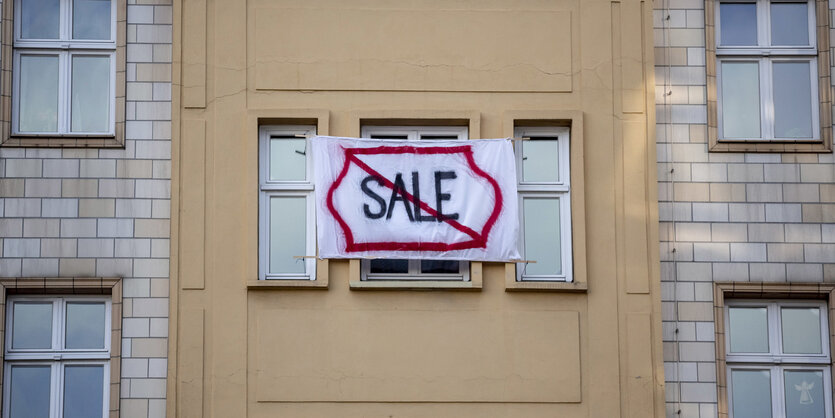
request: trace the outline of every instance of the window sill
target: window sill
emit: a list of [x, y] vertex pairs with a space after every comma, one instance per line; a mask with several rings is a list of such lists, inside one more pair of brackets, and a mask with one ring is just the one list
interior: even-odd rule
[[532, 291], [545, 292], [549, 291], [556, 292], [581, 293], [585, 293], [589, 290], [586, 282], [569, 282], [547, 281], [525, 281], [521, 282], [514, 279], [506, 282], [505, 290], [510, 292], [525, 291]]
[[1, 143], [0, 146], [7, 147], [26, 147], [49, 148], [124, 148], [125, 144], [122, 135], [94, 135], [72, 136], [51, 136], [29, 135], [13, 135]]
[[350, 281], [349, 286], [351, 290], [479, 290], [483, 287], [481, 281], [428, 281], [416, 280], [412, 281], [406, 280], [395, 281], [387, 280], [369, 280], [361, 281]]
[[552, 292], [575, 293], [586, 293], [588, 290], [588, 283], [584, 280], [578, 280], [578, 278], [585, 278], [584, 274], [577, 274], [575, 269], [574, 276], [575, 280], [571, 282], [557, 281], [516, 281], [516, 263], [505, 263], [505, 290], [509, 292], [526, 292]]
[[328, 286], [328, 282], [325, 280], [308, 280], [272, 279], [270, 280], [253, 280], [247, 281], [247, 289], [252, 290], [267, 290], [290, 289], [316, 289], [327, 290]]
[[741, 152], [776, 153], [823, 153], [832, 151], [830, 144], [820, 140], [776, 141], [751, 140], [749, 141], [733, 141], [719, 140], [710, 142], [709, 152]]

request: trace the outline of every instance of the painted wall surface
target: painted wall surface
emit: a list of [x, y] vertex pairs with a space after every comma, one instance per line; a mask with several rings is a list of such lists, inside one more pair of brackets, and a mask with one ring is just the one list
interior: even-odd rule
[[[168, 416], [437, 417], [662, 417], [663, 385], [654, 134], [651, 5], [642, 1], [420, 0], [414, 2], [302, 0], [188, 0], [174, 4], [171, 338], [168, 389]], [[469, 289], [368, 288], [359, 284], [359, 261], [318, 261], [320, 287], [258, 281], [258, 126], [265, 124], [315, 124], [320, 134], [358, 137], [363, 123], [468, 125], [471, 138], [512, 137], [514, 125], [533, 123], [570, 125], [575, 284], [519, 286], [512, 281], [514, 265], [472, 262], [473, 286]]]
[[0, 147], [0, 278], [43, 278], [47, 280], [77, 277], [119, 277], [122, 285], [122, 323], [114, 327], [121, 330], [122, 340], [112, 342], [112, 351], [121, 353], [121, 364], [111, 364], [111, 368], [121, 372], [120, 389], [111, 405], [119, 408], [122, 417], [157, 417], [165, 415], [168, 328], [171, 144], [171, 63], [172, 4], [168, 1], [129, 0], [127, 4], [126, 93], [126, 146], [120, 149], [24, 148]]
[[[705, 62], [705, 1], [670, 0], [656, 3], [654, 9], [658, 164], [664, 354], [668, 416], [711, 418], [727, 413], [727, 404], [721, 406], [717, 394], [717, 371], [714, 282], [789, 283], [835, 283], [835, 160], [832, 153], [782, 153], [708, 152]], [[827, 15], [831, 34], [835, 17], [832, 2], [815, 2]]]

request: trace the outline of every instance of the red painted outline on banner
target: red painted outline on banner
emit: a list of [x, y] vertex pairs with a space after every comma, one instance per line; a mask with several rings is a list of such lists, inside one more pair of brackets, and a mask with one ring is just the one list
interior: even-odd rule
[[[326, 201], [327, 208], [345, 233], [346, 239], [346, 252], [383, 251], [445, 251], [478, 248], [486, 248], [489, 232], [496, 223], [503, 204], [502, 194], [497, 181], [475, 164], [471, 146], [432, 147], [397, 146], [391, 147], [382, 146], [370, 148], [350, 148], [342, 147], [345, 157], [345, 162], [338, 176], [328, 191]], [[496, 199], [495, 207], [480, 233], [452, 219], [446, 218], [441, 220], [454, 228], [470, 236], [472, 240], [456, 243], [432, 242], [375, 242], [359, 243], [355, 242], [352, 230], [336, 210], [332, 200], [335, 191], [347, 174], [351, 163], [381, 181], [384, 186], [394, 190], [394, 184], [375, 170], [360, 160], [356, 155], [405, 154], [417, 154], [421, 155], [436, 154], [459, 154], [463, 154], [468, 165], [472, 172], [486, 180], [493, 188]], [[401, 189], [402, 195], [432, 216], [438, 217], [438, 212], [423, 201], [416, 201], [413, 195]]]

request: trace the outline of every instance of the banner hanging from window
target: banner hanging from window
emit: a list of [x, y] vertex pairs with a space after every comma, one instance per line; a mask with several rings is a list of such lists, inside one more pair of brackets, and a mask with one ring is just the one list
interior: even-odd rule
[[310, 139], [313, 158], [317, 213], [318, 256], [322, 258], [359, 258], [363, 257], [500, 261], [519, 260], [517, 247], [518, 227], [516, 174], [512, 144], [509, 139], [454, 141], [427, 141], [375, 140], [318, 136]]

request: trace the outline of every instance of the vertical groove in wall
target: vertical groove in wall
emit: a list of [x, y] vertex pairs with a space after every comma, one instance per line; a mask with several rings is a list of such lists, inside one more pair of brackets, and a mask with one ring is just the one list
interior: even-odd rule
[[182, 167], [181, 171], [180, 204], [180, 272], [179, 281], [183, 289], [203, 289], [205, 284], [204, 278], [205, 270], [205, 182], [206, 121], [202, 120], [183, 120], [182, 124], [181, 143], [182, 150], [181, 155]]
[[206, 44], [207, 18], [206, 0], [183, 0], [183, 21], [182, 76], [182, 103], [185, 108], [206, 108], [206, 76], [207, 54]]
[[627, 418], [642, 418], [647, 416], [647, 411], [654, 411], [653, 388], [654, 383], [653, 374], [653, 364], [651, 351], [646, 349], [646, 342], [652, 339], [651, 326], [651, 313], [629, 313], [626, 319], [626, 344], [628, 362], [627, 367], [627, 384], [626, 389], [627, 401]]
[[645, 109], [646, 91], [644, 86], [643, 33], [643, 1], [628, 1], [621, 4], [620, 38], [622, 93], [622, 113], [643, 113]]
[[646, 223], [647, 214], [646, 165], [646, 123], [643, 118], [635, 120], [626, 120], [622, 122], [623, 129], [624, 191], [624, 222], [626, 273], [626, 292], [632, 294], [649, 294], [649, 288], [648, 241]]
[[180, 337], [179, 350], [182, 355], [179, 356], [178, 387], [178, 397], [176, 401], [178, 406], [178, 418], [198, 418], [203, 416], [203, 390], [204, 368], [204, 312], [202, 308], [188, 308], [181, 311], [180, 322]]

